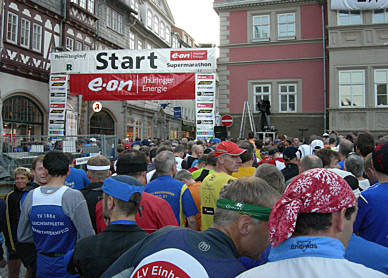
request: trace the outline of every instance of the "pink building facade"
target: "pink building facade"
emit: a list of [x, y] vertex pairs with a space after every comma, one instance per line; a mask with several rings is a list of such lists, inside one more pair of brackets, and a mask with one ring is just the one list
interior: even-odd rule
[[218, 65], [218, 73], [219, 79], [217, 107], [221, 115], [230, 114], [234, 117], [234, 124], [229, 130], [229, 137], [237, 137], [239, 133], [244, 101], [248, 101], [253, 112], [256, 129], [259, 130], [259, 123], [260, 114], [256, 104], [260, 100], [269, 100], [271, 104], [271, 124], [278, 129], [278, 134], [286, 134], [290, 136], [301, 136], [301, 129], [309, 129], [304, 132], [304, 136], [312, 134], [322, 134], [324, 123], [324, 84], [322, 18], [321, 5], [314, 1], [295, 0], [291, 1], [258, 1], [214, 0], [214, 8], [220, 17], [220, 55]]

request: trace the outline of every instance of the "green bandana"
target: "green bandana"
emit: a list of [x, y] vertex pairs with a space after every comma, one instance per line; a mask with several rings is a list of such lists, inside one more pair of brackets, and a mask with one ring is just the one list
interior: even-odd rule
[[237, 202], [227, 199], [218, 199], [216, 205], [219, 208], [236, 211], [243, 214], [256, 218], [263, 221], [268, 221], [269, 217], [270, 214], [272, 209], [270, 208], [258, 206], [246, 203], [241, 202]]

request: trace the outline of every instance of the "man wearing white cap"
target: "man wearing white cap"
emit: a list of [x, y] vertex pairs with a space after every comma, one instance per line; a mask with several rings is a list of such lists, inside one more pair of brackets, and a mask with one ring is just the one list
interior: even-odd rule
[[252, 269], [238, 276], [239, 278], [258, 277], [299, 277], [330, 278], [343, 277], [347, 278], [366, 277], [386, 277], [386, 275], [359, 264], [352, 263], [344, 258], [345, 251], [353, 231], [353, 224], [357, 214], [356, 199], [351, 189], [343, 178], [329, 170], [317, 168], [305, 172], [296, 177], [287, 188], [282, 197], [276, 204], [272, 210], [268, 224], [272, 248], [269, 255], [269, 263]]
[[217, 201], [221, 188], [225, 186], [230, 180], [235, 179], [232, 175], [233, 172], [237, 172], [242, 162], [240, 155], [247, 150], [238, 147], [235, 143], [228, 141], [224, 141], [218, 144], [214, 152], [214, 157], [217, 158], [217, 165], [215, 171], [207, 176], [202, 183], [200, 192], [201, 208], [201, 230], [203, 231], [209, 228], [213, 223], [213, 219]]
[[85, 238], [77, 242], [74, 253], [68, 268], [74, 274], [78, 273], [83, 277], [87, 278], [99, 277], [118, 257], [135, 244], [142, 239], [146, 237], [147, 233], [137, 226], [135, 220], [136, 211], [141, 210], [140, 203], [141, 195], [143, 188], [136, 185], [130, 185], [126, 183], [118, 181], [115, 177], [110, 177], [105, 180], [102, 187], [103, 195], [103, 210], [104, 216], [110, 219], [109, 226], [101, 233], [97, 235]]
[[102, 189], [103, 183], [106, 178], [111, 175], [110, 166], [110, 162], [107, 158], [102, 155], [97, 155], [90, 158], [87, 163], [87, 170], [86, 174], [90, 181], [90, 183], [85, 188], [81, 189], [81, 192], [84, 196], [86, 200], [92, 224], [95, 231], [97, 232], [96, 219], [96, 206], [102, 195]]

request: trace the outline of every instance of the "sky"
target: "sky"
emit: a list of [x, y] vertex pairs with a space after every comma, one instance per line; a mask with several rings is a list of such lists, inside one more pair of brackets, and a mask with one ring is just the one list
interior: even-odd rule
[[193, 37], [196, 43], [211, 43], [219, 45], [219, 17], [213, 8], [213, 0], [167, 0], [169, 6], [174, 18], [176, 26], [184, 30]]

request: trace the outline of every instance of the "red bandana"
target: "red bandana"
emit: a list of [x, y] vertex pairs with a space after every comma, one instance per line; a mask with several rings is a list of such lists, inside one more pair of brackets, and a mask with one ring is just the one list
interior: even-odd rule
[[356, 199], [350, 187], [345, 180], [333, 172], [327, 169], [317, 168], [305, 172], [296, 177], [289, 185], [279, 201], [276, 204], [272, 210], [268, 223], [270, 236], [270, 243], [275, 247], [280, 243], [292, 236], [295, 230], [297, 219], [299, 213], [330, 213], [338, 211], [344, 208], [352, 207], [356, 205]]

